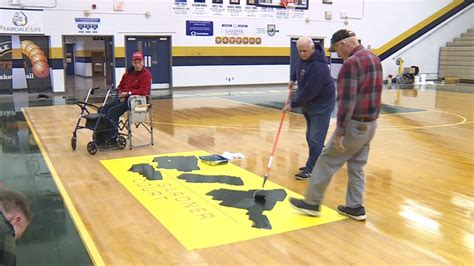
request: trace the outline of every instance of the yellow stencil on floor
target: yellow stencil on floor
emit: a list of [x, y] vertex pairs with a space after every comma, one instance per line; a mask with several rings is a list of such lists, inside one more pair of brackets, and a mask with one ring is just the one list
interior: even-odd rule
[[211, 166], [202, 162], [198, 157], [209, 153], [202, 151], [195, 151], [169, 154], [153, 155], [100, 161], [127, 189], [140, 202], [189, 250], [204, 248], [242, 241], [345, 219], [334, 210], [321, 206], [321, 217], [311, 217], [300, 214], [291, 207], [288, 201], [288, 197], [300, 197], [302, 196], [267, 180], [265, 187], [267, 195], [265, 203], [254, 202], [253, 191], [260, 189], [263, 179], [255, 174], [231, 164]]

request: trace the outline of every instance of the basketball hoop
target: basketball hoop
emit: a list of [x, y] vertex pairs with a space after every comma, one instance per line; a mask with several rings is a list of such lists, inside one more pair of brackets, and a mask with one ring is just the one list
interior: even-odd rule
[[288, 9], [292, 9], [296, 7], [296, 5], [294, 1], [295, 0], [281, 0], [280, 3], [281, 6]]

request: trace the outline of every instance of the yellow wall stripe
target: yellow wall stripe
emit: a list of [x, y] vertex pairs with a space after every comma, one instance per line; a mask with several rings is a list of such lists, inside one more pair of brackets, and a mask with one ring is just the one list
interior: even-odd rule
[[75, 56], [78, 57], [91, 57], [91, 52], [93, 51], [89, 50], [76, 50], [75, 52]]
[[172, 55], [175, 56], [290, 56], [290, 47], [208, 47], [188, 46], [186, 47], [182, 46], [172, 47]]
[[[174, 46], [172, 49], [172, 56], [290, 56], [290, 47], [225, 47], [203, 46]], [[115, 47], [115, 57], [125, 57], [125, 47]]]
[[456, 7], [464, 2], [464, 0], [453, 0], [452, 2], [432, 15], [412, 27], [406, 31], [397, 36], [393, 39], [378, 48], [372, 50], [378, 55], [380, 55], [398, 44], [424, 27], [431, 23], [435, 20], [447, 13]]
[[118, 57], [125, 57], [125, 48], [123, 47], [115, 47], [114, 52], [115, 50], [115, 55], [113, 56]]
[[32, 125], [27, 113], [22, 107], [22, 111], [30, 129], [35, 140], [48, 167], [50, 171], [54, 181], [63, 200], [76, 227], [82, 240], [85, 245], [94, 265], [105, 265], [105, 264], [92, 238], [86, 228], [73, 203], [69, 196], [56, 171], [49, 157], [45, 151], [45, 149]]
[[[63, 52], [62, 47], [51, 47], [49, 51], [49, 59], [62, 59], [63, 57]], [[23, 59], [21, 48], [13, 48], [12, 51], [12, 58], [15, 59]]]
[[63, 51], [62, 47], [53, 47], [55, 48], [50, 48], [50, 55], [49, 53], [50, 59], [62, 59], [63, 57]]
[[[173, 46], [172, 49], [172, 56], [290, 56], [290, 47], [215, 47], [193, 46]], [[115, 57], [125, 57], [125, 47], [115, 47]]]
[[23, 57], [22, 58], [22, 53], [21, 48], [13, 48], [12, 51], [12, 59], [22, 59]]

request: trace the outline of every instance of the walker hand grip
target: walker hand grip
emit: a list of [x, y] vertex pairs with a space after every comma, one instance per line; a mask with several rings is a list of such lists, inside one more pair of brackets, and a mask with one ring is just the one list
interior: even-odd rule
[[95, 105], [85, 102], [76, 102], [77, 105], [82, 108], [84, 107], [84, 108], [88, 106], [91, 107], [92, 107], [97, 110], [99, 109], [99, 107]]
[[95, 91], [100, 89], [100, 87], [95, 87], [91, 89], [90, 94], [93, 95]]

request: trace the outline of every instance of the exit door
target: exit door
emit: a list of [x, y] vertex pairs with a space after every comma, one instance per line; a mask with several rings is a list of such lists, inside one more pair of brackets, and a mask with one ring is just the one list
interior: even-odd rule
[[133, 52], [138, 51], [142, 51], [144, 58], [144, 65], [152, 73], [152, 92], [154, 96], [171, 96], [172, 94], [171, 59], [171, 36], [154, 36], [150, 37], [146, 36], [128, 36], [126, 39], [126, 66], [127, 68], [131, 66], [131, 60]]

